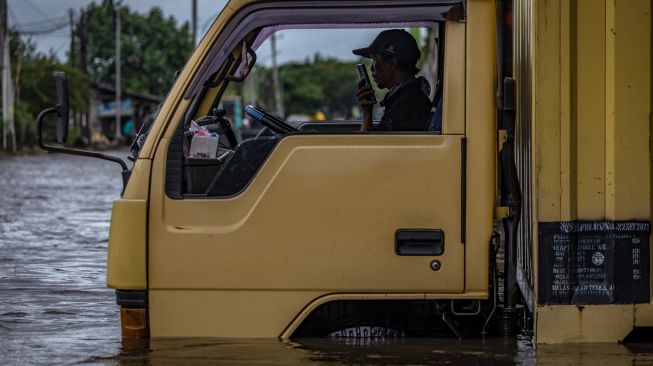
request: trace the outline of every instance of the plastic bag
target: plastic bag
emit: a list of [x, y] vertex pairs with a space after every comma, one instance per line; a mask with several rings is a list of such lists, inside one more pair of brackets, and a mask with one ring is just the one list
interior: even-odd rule
[[217, 157], [219, 136], [217, 133], [208, 131], [205, 127], [198, 125], [195, 121], [191, 121], [191, 125], [189, 131], [193, 133], [189, 154], [189, 157], [196, 158], [208, 158], [213, 159]]

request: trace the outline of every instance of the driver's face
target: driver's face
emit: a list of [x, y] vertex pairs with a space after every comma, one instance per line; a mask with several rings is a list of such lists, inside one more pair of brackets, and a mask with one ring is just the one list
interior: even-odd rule
[[391, 60], [385, 61], [380, 54], [372, 54], [372, 60], [371, 70], [373, 78], [377, 84], [379, 88], [387, 88], [388, 83], [391, 75]]

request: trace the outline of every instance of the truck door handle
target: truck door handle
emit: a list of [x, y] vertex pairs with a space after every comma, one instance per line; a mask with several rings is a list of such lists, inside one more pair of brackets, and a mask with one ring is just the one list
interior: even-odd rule
[[402, 256], [441, 256], [444, 252], [444, 234], [442, 230], [436, 229], [398, 229], [395, 233], [395, 254]]

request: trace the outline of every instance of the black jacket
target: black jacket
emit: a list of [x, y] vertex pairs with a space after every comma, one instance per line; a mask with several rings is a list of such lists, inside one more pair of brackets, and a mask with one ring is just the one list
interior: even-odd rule
[[422, 88], [422, 80], [414, 78], [407, 81], [394, 92], [389, 92], [380, 104], [385, 108], [384, 113], [379, 124], [374, 130], [379, 131], [422, 131], [426, 130], [431, 110], [431, 103]]

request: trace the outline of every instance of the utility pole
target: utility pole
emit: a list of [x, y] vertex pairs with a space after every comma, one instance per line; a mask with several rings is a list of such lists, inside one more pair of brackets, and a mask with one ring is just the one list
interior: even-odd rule
[[[83, 8], [80, 12], [79, 25], [80, 55], [80, 59], [79, 66], [82, 73], [88, 77], [87, 58], [88, 60], [88, 35], [87, 28], [88, 14]], [[86, 99], [87, 111], [82, 114], [81, 123], [81, 131], [86, 143], [90, 143], [91, 139], [90, 122], [89, 117], [88, 106], [90, 106], [90, 96], [86, 95]]]
[[197, 40], [197, 0], [192, 0], [192, 41], [193, 47], [195, 47]]
[[121, 26], [120, 9], [121, 5], [118, 1], [115, 6], [116, 12], [115, 39], [116, 47], [115, 53], [116, 53], [115, 61], [116, 72], [115, 89], [116, 105], [115, 114], [116, 112], [115, 121], [115, 139], [119, 139], [121, 136]]
[[[69, 16], [70, 38], [69, 63], [71, 68], [74, 68], [76, 62], [75, 59], [75, 47], [76, 39], [75, 35], [74, 14], [74, 10], [71, 8], [69, 8]], [[73, 125], [78, 128], [81, 119], [78, 111], [74, 111], [71, 114], [73, 118]]]
[[87, 62], [88, 64], [88, 37], [87, 28], [88, 14], [85, 10], [81, 10], [80, 15], [80, 27], [79, 31], [80, 45], [80, 69], [84, 75], [88, 75]]
[[70, 66], [74, 68], [75, 62], [75, 40], [74, 19], [74, 11], [71, 7], [69, 10], [69, 14], [70, 36], [70, 51], [69, 58]]
[[271, 36], [271, 57], [273, 76], [273, 93], [275, 105], [275, 112], [277, 116], [283, 118], [284, 116], [284, 111], [282, 98], [280, 85], [280, 81], [276, 57], [277, 55], [276, 38], [276, 34], [273, 33]]
[[247, 89], [248, 87], [248, 99], [247, 103], [254, 106], [258, 105], [258, 91], [257, 72], [255, 67], [250, 72], [246, 80], [248, 84]]
[[0, 73], [2, 77], [2, 106], [3, 128], [3, 146], [5, 150], [16, 153], [16, 142], [14, 124], [14, 106], [13, 83], [11, 79], [10, 52], [9, 46], [10, 40], [7, 21], [8, 5], [6, 0], [0, 0], [0, 20], [2, 24], [0, 35], [0, 39], [2, 50]]

